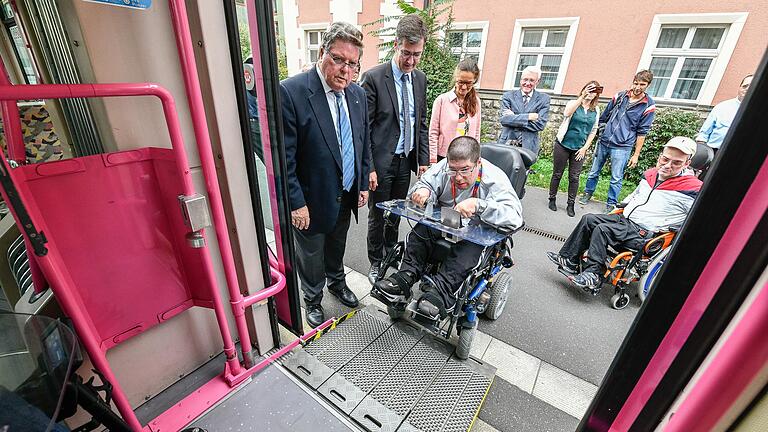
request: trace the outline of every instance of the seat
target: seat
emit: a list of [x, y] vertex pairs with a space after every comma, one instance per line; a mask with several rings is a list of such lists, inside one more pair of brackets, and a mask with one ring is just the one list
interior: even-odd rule
[[513, 187], [518, 197], [523, 198], [525, 191], [525, 186], [528, 169], [537, 161], [537, 155], [531, 151], [523, 148], [495, 142], [481, 144], [481, 157], [487, 160], [504, 171], [508, 176]]
[[701, 171], [705, 169], [710, 165], [714, 158], [714, 150], [705, 144], [698, 143], [696, 152], [691, 159], [690, 167], [697, 171]]

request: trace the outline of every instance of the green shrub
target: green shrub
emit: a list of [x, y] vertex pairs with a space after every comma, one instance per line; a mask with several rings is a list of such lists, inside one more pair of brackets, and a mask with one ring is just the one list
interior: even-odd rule
[[557, 128], [551, 125], [547, 125], [540, 133], [539, 137], [540, 139], [540, 146], [539, 157], [542, 158], [552, 159], [553, 155], [553, 147], [557, 132]]
[[637, 166], [631, 169], [628, 168], [625, 173], [625, 178], [633, 183], [638, 183], [642, 177], [642, 173], [646, 170], [655, 166], [659, 155], [665, 143], [671, 138], [677, 136], [684, 136], [692, 138], [696, 135], [701, 125], [702, 121], [696, 113], [673, 108], [657, 108], [656, 115], [652, 127], [646, 138]]

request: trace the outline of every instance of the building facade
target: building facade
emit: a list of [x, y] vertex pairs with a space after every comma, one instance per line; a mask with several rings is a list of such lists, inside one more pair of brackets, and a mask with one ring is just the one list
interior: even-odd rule
[[[635, 71], [650, 68], [656, 77], [648, 91], [662, 104], [690, 106], [711, 105], [733, 97], [742, 78], [755, 70], [768, 45], [768, 3], [751, 0], [713, 1], [682, 0], [675, 2], [652, 0], [640, 3], [628, 1], [584, 0], [578, 1], [554, 0], [538, 3], [518, 1], [481, 0], [454, 0], [453, 5], [453, 24], [446, 38], [456, 57], [471, 56], [477, 59], [482, 72], [478, 86], [483, 89], [501, 90], [518, 87], [521, 70], [530, 65], [538, 65], [543, 71], [539, 89], [556, 94], [575, 95], [587, 81], [597, 79], [605, 88], [604, 96], [628, 87]], [[381, 19], [401, 15], [394, 0], [282, 0], [285, 39], [289, 73], [294, 74], [316, 61], [323, 31], [332, 21], [348, 21], [363, 29], [366, 49], [362, 61], [363, 71], [379, 62], [380, 52], [375, 47], [384, 41], [369, 34], [383, 24], [365, 25]], [[416, 7], [423, 7], [425, 0], [410, 0]]]

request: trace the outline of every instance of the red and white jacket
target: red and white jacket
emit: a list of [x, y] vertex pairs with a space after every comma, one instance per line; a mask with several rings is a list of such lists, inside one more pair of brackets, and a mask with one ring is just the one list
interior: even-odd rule
[[665, 231], [671, 229], [680, 229], [700, 190], [702, 182], [694, 176], [692, 170], [683, 170], [679, 175], [657, 183], [657, 167], [645, 171], [643, 179], [634, 191], [621, 202], [626, 203], [623, 215], [643, 228], [651, 232]]

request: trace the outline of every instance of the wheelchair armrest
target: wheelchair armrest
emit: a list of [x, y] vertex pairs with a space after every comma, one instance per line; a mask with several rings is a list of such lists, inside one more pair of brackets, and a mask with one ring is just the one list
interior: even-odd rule
[[504, 227], [498, 227], [497, 230], [501, 233], [507, 236], [510, 236], [516, 233], [521, 230], [525, 227], [525, 222], [523, 222], [520, 226], [516, 228]]
[[647, 255], [654, 255], [669, 246], [676, 235], [676, 231], [667, 231], [663, 232], [655, 233], [654, 237], [647, 242], [646, 243], [643, 248], [643, 252]]

